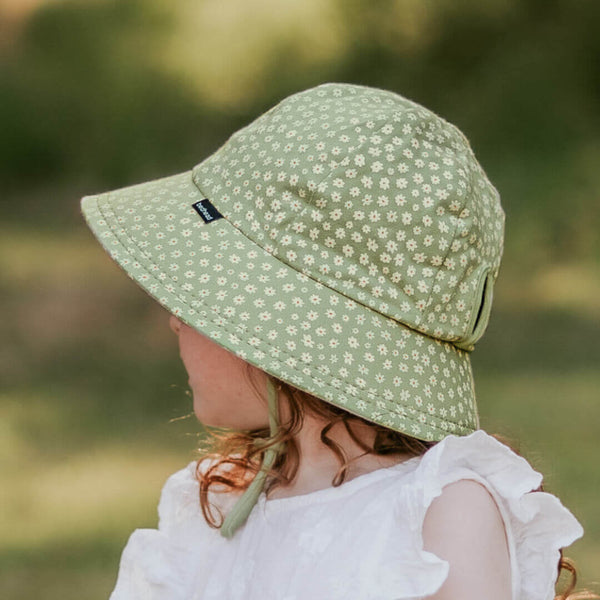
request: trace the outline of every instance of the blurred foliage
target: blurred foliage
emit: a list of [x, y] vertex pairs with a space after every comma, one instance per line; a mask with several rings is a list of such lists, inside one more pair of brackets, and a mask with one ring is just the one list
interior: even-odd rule
[[488, 175], [501, 192], [507, 216], [505, 255], [490, 325], [473, 358], [483, 426], [521, 441], [518, 445], [587, 528], [587, 536], [569, 551], [582, 567], [584, 584], [600, 576], [600, 540], [598, 448], [600, 336], [600, 7], [598, 0], [65, 0], [0, 0], [0, 178], [2, 182], [0, 233], [0, 349], [0, 463], [5, 480], [0, 488], [0, 596], [13, 599], [106, 598], [113, 584], [119, 554], [132, 527], [155, 526], [155, 504], [165, 476], [191, 459], [199, 429], [191, 412], [185, 374], [165, 313], [112, 264], [86, 229], [79, 211], [79, 197], [190, 169], [218, 147], [233, 132], [288, 94], [327, 81], [343, 81], [392, 89], [434, 110], [464, 130]]
[[600, 35], [600, 4], [595, 0], [495, 0], [491, 1], [355, 0], [170, 1], [165, 0], [76, 1], [43, 3], [9, 30], [10, 43], [5, 43], [0, 70], [0, 123], [4, 134], [0, 149], [0, 173], [9, 192], [4, 201], [7, 218], [43, 225], [72, 227], [78, 219], [70, 194], [52, 194], [52, 211], [36, 209], [54, 188], [99, 191], [191, 167], [262, 110], [288, 94], [326, 80], [354, 82], [393, 89], [437, 111], [465, 131], [490, 176], [501, 191], [508, 218], [507, 252], [534, 252], [530, 261], [578, 260], [599, 255], [600, 134]]

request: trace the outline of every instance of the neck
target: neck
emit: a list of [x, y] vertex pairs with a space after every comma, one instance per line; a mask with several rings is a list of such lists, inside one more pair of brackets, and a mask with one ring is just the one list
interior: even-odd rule
[[[293, 437], [299, 451], [299, 465], [294, 479], [287, 485], [281, 484], [269, 492], [268, 498], [279, 498], [304, 494], [330, 487], [341, 466], [340, 461], [335, 453], [321, 441], [321, 431], [328, 423], [307, 412], [304, 416], [302, 429]], [[327, 437], [334, 441], [344, 452], [349, 463], [344, 481], [348, 481], [360, 475], [382, 468], [391, 466], [410, 458], [405, 454], [380, 455], [365, 454], [363, 449], [352, 439], [343, 424], [339, 421], [328, 432]], [[352, 423], [352, 429], [358, 439], [369, 447], [372, 447], [375, 437], [374, 429], [360, 423]]]

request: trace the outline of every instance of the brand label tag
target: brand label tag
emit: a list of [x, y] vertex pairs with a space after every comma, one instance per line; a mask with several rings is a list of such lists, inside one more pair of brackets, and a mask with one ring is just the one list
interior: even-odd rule
[[197, 211], [205, 223], [209, 223], [223, 217], [223, 216], [211, 203], [208, 199], [204, 199], [192, 204], [193, 208]]

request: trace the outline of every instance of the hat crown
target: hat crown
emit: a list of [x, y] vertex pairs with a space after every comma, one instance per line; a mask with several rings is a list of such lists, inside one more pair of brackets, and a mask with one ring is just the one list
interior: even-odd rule
[[346, 84], [327, 84], [290, 96], [231, 137], [219, 150], [193, 169], [193, 181], [227, 219], [245, 235], [281, 261], [355, 301], [420, 332], [467, 349], [483, 334], [489, 317], [492, 287], [498, 273], [503, 245], [504, 215], [498, 194], [474, 156], [466, 137], [455, 127], [427, 109], [390, 91]]

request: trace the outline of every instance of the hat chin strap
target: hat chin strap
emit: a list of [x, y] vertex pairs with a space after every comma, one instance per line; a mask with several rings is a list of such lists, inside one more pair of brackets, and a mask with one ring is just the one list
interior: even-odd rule
[[[279, 453], [284, 448], [281, 442], [264, 450], [263, 462], [260, 469], [246, 490], [226, 516], [220, 529], [221, 535], [226, 538], [231, 538], [240, 526], [244, 524], [263, 490], [267, 474], [272, 467]], [[271, 379], [267, 377], [267, 390], [270, 432], [272, 437], [277, 436], [279, 425], [278, 412], [277, 391]]]

